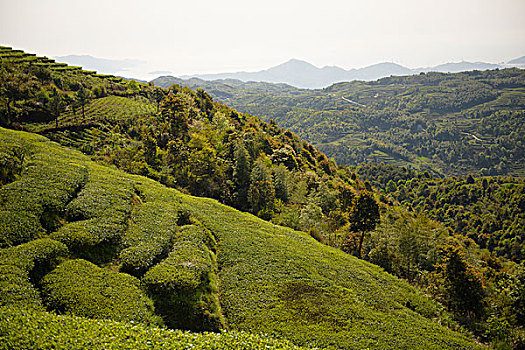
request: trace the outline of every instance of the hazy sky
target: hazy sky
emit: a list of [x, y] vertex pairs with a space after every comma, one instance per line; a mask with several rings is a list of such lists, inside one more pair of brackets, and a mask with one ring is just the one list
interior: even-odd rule
[[367, 0], [352, 1], [348, 0], [261, 0], [257, 1], [237, 0], [151, 0], [147, 1], [121, 0], [0, 0], [0, 45], [5, 45], [48, 56], [87, 54], [102, 58], [146, 60], [148, 64], [137, 68], [136, 75], [155, 70], [168, 70], [175, 75], [265, 69], [293, 58], [305, 60], [317, 66], [336, 65], [346, 69], [357, 68], [385, 61], [392, 61], [412, 68], [462, 60], [498, 63], [525, 55], [525, 0]]

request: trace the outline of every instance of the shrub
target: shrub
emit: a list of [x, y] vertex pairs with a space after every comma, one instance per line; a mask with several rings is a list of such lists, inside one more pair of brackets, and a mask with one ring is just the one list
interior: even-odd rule
[[2, 250], [0, 250], [0, 265], [11, 265], [20, 269], [30, 276], [31, 281], [37, 282], [47, 273], [56, 267], [62, 258], [64, 258], [68, 253], [67, 247], [61, 243], [48, 238], [36, 240], [20, 245]]
[[[202, 226], [194, 225], [184, 225], [180, 230], [178, 241], [183, 242], [187, 242], [191, 243], [197, 247], [201, 249], [209, 249], [215, 252], [217, 243], [215, 238], [211, 232], [211, 231]], [[193, 221], [199, 224], [194, 218]]]
[[43, 309], [41, 300], [38, 292], [34, 286], [29, 281], [27, 273], [18, 267], [10, 265], [0, 265], [0, 306], [6, 306], [11, 307], [18, 306], [28, 308]]
[[24, 243], [54, 230], [60, 226], [61, 222], [60, 217], [66, 205], [82, 187], [86, 180], [87, 171], [85, 167], [70, 163], [67, 158], [61, 158], [51, 151], [39, 153], [35, 150], [19, 179], [4, 186], [0, 191], [0, 229], [3, 233], [0, 242], [0, 246], [9, 246]]
[[25, 158], [26, 151], [21, 147], [17, 145], [4, 145], [0, 147], [0, 186], [14, 181], [21, 172], [23, 163]]
[[0, 237], [0, 247], [5, 247], [29, 241], [35, 237], [46, 234], [40, 223], [38, 216], [33, 213], [13, 210], [0, 210], [0, 231], [2, 234]]
[[47, 305], [58, 312], [93, 318], [102, 318], [120, 321], [135, 321], [147, 324], [161, 324], [160, 320], [154, 314], [152, 301], [145, 296], [139, 287], [139, 281], [132, 276], [103, 269], [85, 260], [79, 259], [67, 261], [61, 264], [52, 272], [42, 279], [42, 291], [44, 299]]
[[225, 327], [217, 296], [217, 278], [215, 274], [215, 265], [214, 254], [202, 244], [209, 239], [205, 229], [191, 225], [184, 227], [181, 231], [182, 241], [176, 243], [168, 258], [148, 271], [142, 281], [155, 303], [158, 313], [162, 315], [167, 325], [173, 328], [187, 329], [200, 331], [205, 330], [217, 330]]
[[113, 217], [115, 221], [125, 221], [131, 212], [131, 201], [134, 191], [133, 184], [129, 179], [109, 173], [107, 168], [99, 167], [90, 169], [89, 181], [80, 193], [77, 198], [70, 202], [66, 208], [67, 219], [72, 221], [100, 217]]
[[177, 229], [177, 225], [178, 217], [176, 208], [172, 205], [161, 202], [149, 202], [135, 207], [131, 215], [130, 223], [126, 232], [123, 236], [122, 243], [125, 248], [120, 254], [119, 258], [122, 263], [121, 271], [137, 276], [143, 275], [149, 268], [167, 256], [172, 245]]
[[125, 224], [113, 222], [113, 218], [101, 217], [103, 218], [96, 218], [74, 222], [64, 226], [57, 231], [51, 234], [50, 237], [67, 245], [74, 256], [82, 258], [99, 263], [107, 262], [111, 260], [118, 251], [120, 243], [120, 237], [126, 228]]
[[61, 227], [58, 231], [52, 233], [50, 237], [67, 245], [76, 257], [84, 258], [98, 263], [109, 262], [119, 251], [121, 237], [127, 227], [127, 223], [131, 210], [131, 201], [134, 193], [133, 184], [128, 178], [116, 176], [111, 170], [100, 166], [92, 166], [89, 170], [89, 180], [77, 197], [65, 207], [66, 217], [73, 222]]
[[102, 85], [98, 85], [93, 88], [93, 92], [97, 98], [99, 98], [107, 96], [106, 90], [104, 86]]
[[4, 307], [0, 309], [0, 349], [90, 349], [109, 349], [113, 350], [130, 349], [192, 349], [196, 350], [231, 349], [278, 349], [283, 350], [302, 349], [283, 339], [277, 340], [265, 335], [257, 335], [238, 331], [218, 333], [193, 333], [177, 330], [161, 329], [106, 320], [92, 320], [80, 317], [58, 316], [52, 313]]

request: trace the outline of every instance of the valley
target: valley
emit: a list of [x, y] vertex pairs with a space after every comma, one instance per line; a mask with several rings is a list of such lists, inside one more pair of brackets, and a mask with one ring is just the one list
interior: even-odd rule
[[504, 70], [478, 71], [448, 74], [430, 72], [414, 76], [384, 78], [373, 82], [359, 82], [339, 83], [320, 90], [297, 89], [290, 86], [265, 83], [226, 81], [183, 80], [164, 77], [154, 81], [157, 85], [167, 87], [174, 83], [195, 88], [202, 87], [215, 98], [243, 112], [257, 115], [266, 120], [273, 119], [280, 125], [289, 129], [313, 144], [340, 164], [355, 165], [365, 162], [382, 162], [429, 172], [441, 176], [465, 175], [470, 174], [523, 176], [523, 155], [523, 112], [525, 97], [523, 70], [514, 69]]

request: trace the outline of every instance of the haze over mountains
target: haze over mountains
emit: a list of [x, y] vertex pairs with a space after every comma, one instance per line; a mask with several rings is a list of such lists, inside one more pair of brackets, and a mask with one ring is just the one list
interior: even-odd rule
[[371, 81], [390, 76], [410, 75], [433, 71], [448, 73], [452, 73], [475, 70], [484, 70], [509, 67], [510, 66], [523, 66], [525, 62], [525, 56], [502, 64], [495, 64], [483, 62], [467, 62], [447, 63], [432, 67], [420, 68], [411, 69], [395, 63], [385, 62], [372, 65], [363, 68], [346, 70], [336, 66], [327, 66], [319, 68], [307, 62], [295, 59], [292, 59], [284, 63], [266, 70], [254, 72], [243, 72], [208, 74], [199, 74], [183, 76], [181, 78], [185, 79], [192, 78], [199, 78], [205, 80], [234, 79], [240, 80], [245, 82], [250, 81], [257, 81], [275, 83], [284, 83], [301, 88], [323, 88], [335, 83], [356, 80]]
[[[251, 81], [275, 83], [285, 83], [300, 88], [323, 88], [335, 83], [357, 80], [371, 81], [390, 76], [411, 75], [432, 71], [448, 73], [476, 70], [482, 70], [512, 67], [525, 68], [525, 56], [498, 64], [483, 62], [450, 62], [431, 67], [409, 68], [396, 63], [384, 62], [360, 68], [346, 69], [335, 66], [327, 66], [319, 68], [303, 60], [293, 59], [265, 70], [250, 72], [245, 71], [210, 74], [196, 74], [179, 76], [183, 79], [198, 78], [205, 80], [236, 79], [244, 82]], [[71, 55], [56, 57], [59, 61], [93, 70], [106, 74], [113, 74], [130, 78], [140, 77], [141, 81], [152, 80], [163, 75], [169, 75], [170, 71], [157, 69], [153, 67], [146, 68], [148, 62], [132, 59], [117, 60], [99, 58], [87, 55]]]
[[[93, 70], [103, 74], [115, 74], [132, 70], [135, 67], [146, 62], [144, 61], [133, 59], [111, 59], [99, 58], [88, 55], [68, 55], [66, 56], [58, 56], [54, 58], [58, 61], [66, 63], [75, 66], [80, 66], [87, 70]], [[166, 72], [159, 71], [161, 74]]]

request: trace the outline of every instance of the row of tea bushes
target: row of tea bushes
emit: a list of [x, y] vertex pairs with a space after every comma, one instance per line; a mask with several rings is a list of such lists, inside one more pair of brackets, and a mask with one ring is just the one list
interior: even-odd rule
[[140, 281], [130, 275], [101, 268], [86, 260], [79, 259], [75, 260], [69, 260], [61, 264], [41, 280], [43, 299], [48, 307], [61, 313], [100, 319], [110, 319], [120, 321], [131, 321], [154, 325], [162, 324], [161, 318], [155, 315], [152, 301], [146, 296], [140, 288]]
[[11, 308], [0, 307], [0, 350], [25, 349], [76, 349], [115, 350], [172, 349], [191, 350], [232, 350], [236, 349], [257, 350], [296, 350], [303, 349], [283, 340], [278, 340], [266, 335], [256, 335], [243, 332], [232, 331], [217, 333], [195, 333], [151, 327], [138, 324], [133, 325], [126, 323], [107, 320], [92, 320], [80, 317], [60, 316], [45, 312]]
[[134, 183], [126, 178], [116, 175], [115, 171], [99, 165], [91, 165], [89, 169], [88, 182], [76, 198], [69, 203], [65, 209], [66, 217], [70, 222], [51, 234], [50, 237], [66, 244], [75, 256], [99, 263], [111, 261], [120, 248], [121, 237], [127, 228], [128, 220], [132, 210], [132, 199], [134, 195]]
[[225, 327], [225, 321], [222, 314], [218, 297], [218, 290], [217, 265], [215, 255], [216, 244], [211, 232], [202, 226], [192, 225], [186, 225], [181, 228], [179, 237], [168, 257], [145, 274], [143, 281], [146, 288], [156, 303], [157, 311], [162, 314], [167, 325], [173, 328], [178, 328], [196, 330], [218, 330]]
[[7, 305], [11, 306], [22, 305], [29, 305], [30, 307], [41, 308], [42, 304], [38, 291], [31, 282], [38, 282], [40, 278], [53, 269], [68, 253], [67, 247], [62, 243], [46, 238], [36, 240], [16, 246], [0, 250], [0, 305]]
[[141, 276], [151, 267], [167, 256], [171, 248], [177, 232], [177, 207], [171, 203], [156, 201], [136, 205], [132, 212], [128, 229], [123, 236], [122, 243], [125, 248], [120, 253], [119, 258], [122, 265], [121, 271], [137, 276]]
[[[45, 149], [34, 143], [29, 145], [13, 135], [5, 137], [4, 150], [8, 144], [19, 146], [11, 147], [12, 152], [19, 154], [20, 144], [25, 151], [24, 164], [20, 175], [16, 180], [5, 185], [0, 190], [0, 230], [3, 234], [0, 238], [0, 247], [7, 247], [27, 242], [35, 238], [42, 237], [58, 228], [61, 224], [63, 213], [66, 206], [76, 195], [87, 181], [87, 172], [86, 167], [75, 162], [75, 157], [67, 157], [67, 152], [58, 148]], [[9, 166], [13, 162], [8, 162], [3, 166]], [[35, 137], [39, 142], [43, 139]], [[1, 172], [9, 172], [8, 169]]]

